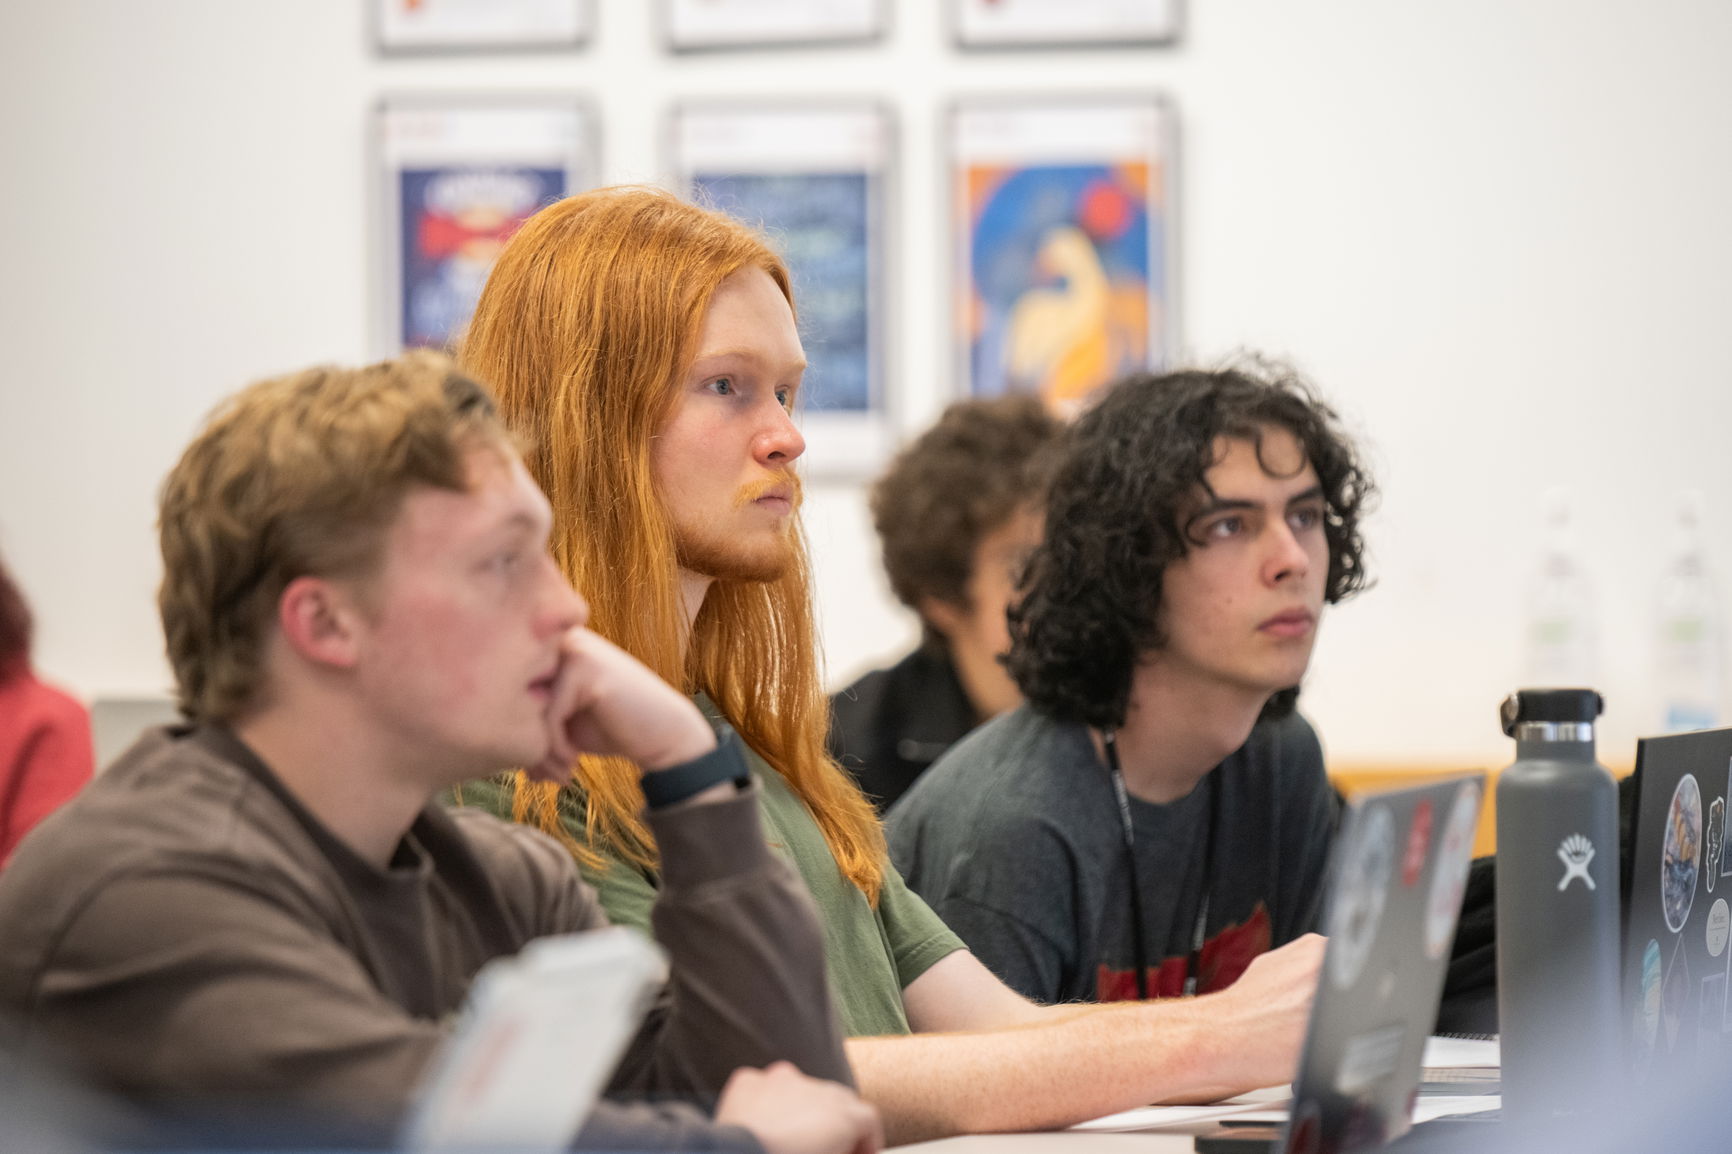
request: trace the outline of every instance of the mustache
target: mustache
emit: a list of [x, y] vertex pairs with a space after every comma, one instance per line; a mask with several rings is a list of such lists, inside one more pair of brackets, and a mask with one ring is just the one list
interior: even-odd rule
[[742, 508], [766, 496], [773, 494], [787, 496], [796, 512], [803, 502], [803, 483], [798, 474], [785, 470], [774, 474], [764, 480], [743, 485], [735, 493], [733, 503], [735, 508]]

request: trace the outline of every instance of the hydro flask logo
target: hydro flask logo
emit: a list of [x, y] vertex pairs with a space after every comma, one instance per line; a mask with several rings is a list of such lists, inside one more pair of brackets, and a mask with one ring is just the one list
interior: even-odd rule
[[1572, 880], [1579, 877], [1591, 892], [1597, 888], [1587, 871], [1588, 867], [1595, 855], [1595, 850], [1591, 842], [1581, 834], [1573, 834], [1564, 840], [1556, 851], [1558, 857], [1566, 867], [1565, 872], [1557, 887], [1559, 892], [1564, 891]]

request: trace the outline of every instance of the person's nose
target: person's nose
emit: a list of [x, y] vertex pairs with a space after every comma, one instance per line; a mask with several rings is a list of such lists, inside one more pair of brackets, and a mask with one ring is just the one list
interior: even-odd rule
[[588, 603], [572, 586], [553, 558], [549, 556], [543, 560], [548, 583], [547, 605], [548, 611], [545, 616], [549, 632], [562, 633], [571, 628], [586, 625], [591, 612]]
[[1308, 575], [1312, 562], [1310, 554], [1294, 529], [1285, 519], [1277, 519], [1269, 531], [1269, 550], [1265, 564], [1266, 579], [1271, 586], [1284, 581], [1303, 578]]
[[804, 453], [806, 444], [803, 436], [789, 411], [779, 402], [772, 402], [765, 406], [768, 410], [763, 425], [754, 438], [754, 455], [760, 464], [768, 468], [784, 468], [790, 465]]

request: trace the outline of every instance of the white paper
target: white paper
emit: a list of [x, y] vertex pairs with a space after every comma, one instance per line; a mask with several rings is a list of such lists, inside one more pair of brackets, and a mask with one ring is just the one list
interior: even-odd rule
[[[1090, 1132], [1124, 1132], [1154, 1130], [1183, 1126], [1230, 1117], [1238, 1118], [1253, 1113], [1270, 1112], [1278, 1122], [1286, 1118], [1286, 1105], [1290, 1100], [1291, 1086], [1283, 1085], [1250, 1092], [1221, 1102], [1201, 1105], [1145, 1106], [1104, 1116], [1074, 1125], [1071, 1130]], [[1281, 1106], [1279, 1110], [1269, 1111], [1272, 1105]]]
[[[1415, 1125], [1451, 1115], [1477, 1113], [1500, 1108], [1501, 1095], [1419, 1095], [1411, 1120]], [[1279, 1125], [1286, 1123], [1289, 1111], [1284, 1107], [1279, 1109], [1248, 1109], [1232, 1115], [1236, 1123]]]
[[1495, 1039], [1484, 1039], [1432, 1036], [1427, 1039], [1423, 1053], [1422, 1066], [1428, 1068], [1499, 1068], [1501, 1064], [1500, 1043]]

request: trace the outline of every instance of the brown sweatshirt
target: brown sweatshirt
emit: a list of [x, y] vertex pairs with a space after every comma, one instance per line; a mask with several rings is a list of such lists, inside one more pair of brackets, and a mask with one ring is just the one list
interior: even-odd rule
[[[154, 730], [25, 841], [0, 879], [0, 1021], [10, 1021], [12, 1047], [48, 1051], [97, 1086], [145, 1103], [181, 1106], [248, 1103], [387, 1126], [400, 1117], [478, 968], [540, 936], [604, 926], [606, 916], [559, 843], [535, 831], [473, 811], [423, 810], [384, 871], [363, 862], [318, 823], [257, 757], [224, 728]], [[714, 1094], [735, 1067], [787, 1059], [812, 1076], [852, 1082], [825, 984], [819, 928], [803, 888], [765, 846], [752, 790], [722, 803], [674, 805], [649, 817], [664, 859], [664, 887], [654, 913], [656, 937], [670, 956], [671, 979], [615, 1074], [609, 1093]], [[674, 1148], [757, 1148], [746, 1131], [716, 1126], [691, 1109], [604, 1106], [585, 1131], [617, 1149], [629, 1141]]]

